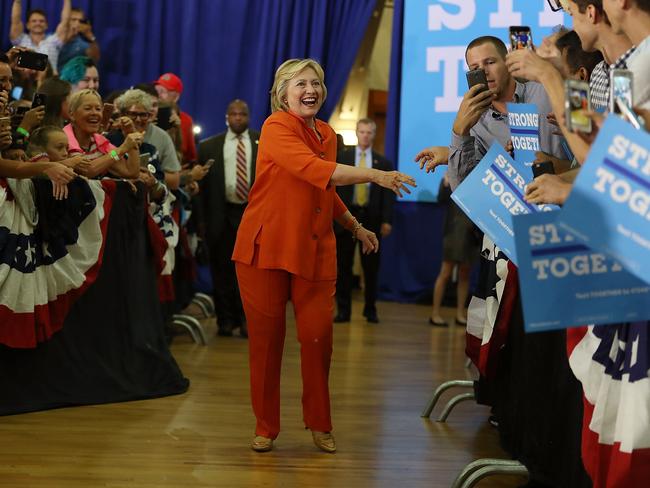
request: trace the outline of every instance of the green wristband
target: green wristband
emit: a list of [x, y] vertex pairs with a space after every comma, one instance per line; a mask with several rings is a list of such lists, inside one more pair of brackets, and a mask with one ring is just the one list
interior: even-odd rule
[[21, 127], [16, 128], [16, 132], [22, 135], [26, 138], [29, 138], [30, 134], [27, 130]]
[[114, 160], [116, 161], [120, 161], [121, 158], [120, 157], [115, 149], [112, 149], [109, 153], [110, 157]]

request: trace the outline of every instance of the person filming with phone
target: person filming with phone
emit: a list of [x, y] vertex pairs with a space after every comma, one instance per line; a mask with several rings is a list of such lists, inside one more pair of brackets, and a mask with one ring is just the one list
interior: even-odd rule
[[453, 125], [452, 138], [449, 153], [449, 179], [452, 189], [455, 189], [480, 161], [495, 141], [505, 147], [510, 139], [506, 104], [510, 102], [535, 104], [542, 115], [539, 120], [539, 141], [541, 150], [559, 158], [565, 157], [560, 136], [554, 134], [555, 129], [546, 119], [545, 115], [551, 111], [551, 105], [544, 89], [539, 83], [519, 83], [509, 72], [506, 63], [507, 48], [501, 40], [492, 36], [482, 36], [471, 41], [466, 50], [466, 61], [471, 71], [468, 74], [468, 81], [475, 82], [470, 73], [482, 70], [486, 76], [468, 89], [463, 98]]
[[[47, 35], [48, 24], [47, 17], [44, 11], [40, 9], [32, 9], [27, 14], [26, 25], [22, 21], [22, 0], [14, 0], [11, 13], [10, 40], [14, 46], [23, 47], [47, 55], [50, 63], [56, 74], [59, 52], [68, 38], [69, 21], [71, 12], [71, 0], [63, 0], [63, 4], [60, 21], [54, 33]], [[27, 32], [23, 32], [26, 26]]]

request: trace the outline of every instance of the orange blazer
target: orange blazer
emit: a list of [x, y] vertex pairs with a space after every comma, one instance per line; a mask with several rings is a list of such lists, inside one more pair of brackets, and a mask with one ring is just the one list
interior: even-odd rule
[[335, 186], [329, 183], [336, 166], [336, 134], [328, 124], [319, 120], [315, 121], [316, 127], [323, 138], [322, 143], [301, 118], [289, 112], [276, 111], [264, 123], [259, 141], [255, 182], [249, 194], [249, 201], [240, 224], [232, 260], [252, 265], [256, 244], [258, 248], [257, 268], [266, 269], [282, 269], [311, 281], [336, 279], [336, 243], [333, 231], [333, 220], [348, 211], [335, 190]]

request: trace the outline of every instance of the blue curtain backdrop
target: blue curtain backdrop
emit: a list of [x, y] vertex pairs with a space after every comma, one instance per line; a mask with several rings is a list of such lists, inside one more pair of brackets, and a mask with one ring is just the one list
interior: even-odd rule
[[[269, 93], [276, 67], [290, 57], [314, 57], [324, 65], [329, 96], [319, 116], [326, 121], [333, 111], [346, 82], [375, 4], [375, 0], [74, 0], [73, 5], [83, 8], [91, 21], [102, 50], [100, 65], [102, 94], [144, 81], [154, 81], [162, 72], [173, 71], [181, 77], [186, 87], [180, 105], [204, 128], [203, 137], [225, 130], [225, 109], [230, 99], [241, 98], [248, 102], [251, 110], [251, 126], [258, 129], [270, 112]], [[380, 292], [381, 298], [398, 301], [416, 301], [429, 298], [440, 263], [442, 238], [441, 231], [445, 208], [437, 204], [423, 203], [397, 203], [393, 235], [383, 241]], [[387, 156], [397, 164], [402, 38], [403, 0], [395, 0], [386, 149]], [[23, 0], [23, 9], [42, 8], [47, 12], [51, 30], [56, 29], [63, 0]], [[0, 0], [0, 34], [4, 48], [8, 48], [11, 0]], [[400, 170], [411, 174], [420, 169], [410, 161], [399, 161]]]
[[[442, 230], [446, 206], [434, 203], [396, 202], [392, 235], [382, 242], [382, 247], [380, 278], [380, 295], [383, 299], [408, 302], [419, 301], [430, 301], [434, 281], [440, 267], [442, 251]], [[410, 160], [398, 161], [398, 149], [402, 61], [403, 15], [404, 0], [395, 0], [394, 5], [388, 108], [386, 126], [386, 155], [401, 171], [413, 175], [420, 167]]]
[[[239, 98], [248, 101], [251, 112], [251, 127], [259, 129], [270, 112], [269, 93], [275, 70], [284, 60], [294, 57], [313, 57], [324, 65], [329, 96], [320, 114], [321, 118], [327, 120], [333, 111], [344, 87], [376, 2], [370, 0], [73, 0], [73, 6], [83, 8], [90, 20], [102, 50], [100, 65], [101, 90], [103, 94], [144, 81], [153, 81], [162, 73], [170, 71], [180, 76], [186, 86], [180, 104], [204, 128], [203, 137], [225, 130], [225, 110], [230, 99]], [[23, 9], [40, 8], [47, 12], [51, 32], [55, 29], [60, 18], [61, 0], [23, 0]], [[9, 47], [11, 0], [0, 0], [0, 38], [5, 49]]]

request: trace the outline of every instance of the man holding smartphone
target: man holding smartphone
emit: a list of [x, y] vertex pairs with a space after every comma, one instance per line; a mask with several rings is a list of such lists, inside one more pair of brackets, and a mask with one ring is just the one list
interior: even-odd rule
[[500, 39], [490, 36], [484, 36], [473, 40], [466, 49], [466, 62], [471, 70], [481, 69], [485, 72], [487, 85], [478, 84], [469, 89], [464, 96], [453, 125], [452, 138], [449, 154], [449, 179], [452, 189], [455, 189], [480, 161], [494, 142], [499, 142], [504, 148], [510, 139], [506, 103], [511, 102], [536, 104], [541, 115], [539, 121], [539, 140], [541, 150], [561, 159], [565, 156], [562, 146], [562, 138], [554, 133], [555, 129], [546, 119], [545, 115], [551, 111], [551, 105], [542, 85], [535, 83], [520, 84], [508, 71], [505, 60], [508, 49]]
[[71, 0], [63, 0], [63, 7], [61, 13], [61, 19], [56, 29], [55, 33], [47, 35], [48, 24], [46, 15], [44, 11], [39, 9], [32, 9], [27, 14], [27, 19], [26, 23], [27, 33], [24, 32], [25, 26], [22, 21], [22, 4], [21, 0], [14, 0], [12, 5], [10, 35], [10, 40], [15, 46], [22, 47], [47, 55], [50, 63], [55, 73], [57, 73], [57, 65], [59, 53], [63, 45], [68, 39], [68, 27], [71, 10]]
[[616, 34], [625, 34], [636, 47], [635, 52], [630, 55], [627, 61], [627, 67], [633, 74], [633, 104], [641, 108], [650, 109], [650, 0], [630, 0], [624, 3], [611, 0], [603, 0], [603, 7], [611, 22], [612, 28]]

